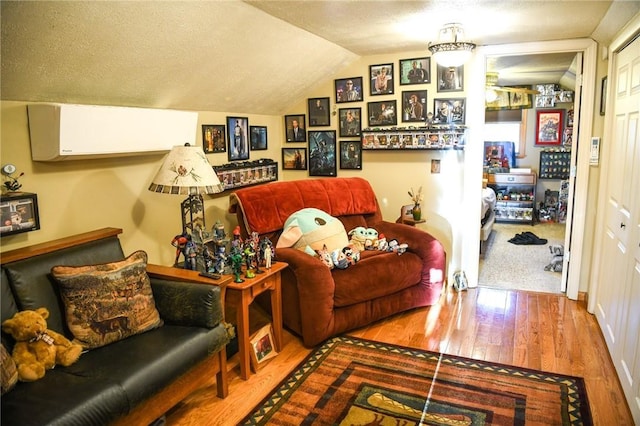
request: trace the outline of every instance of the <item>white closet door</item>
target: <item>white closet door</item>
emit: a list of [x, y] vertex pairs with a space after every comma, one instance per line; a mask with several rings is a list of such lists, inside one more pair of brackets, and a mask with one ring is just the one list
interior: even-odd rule
[[607, 200], [604, 221], [603, 254], [600, 260], [599, 284], [596, 299], [596, 316], [601, 327], [635, 421], [640, 424], [640, 141], [640, 38], [634, 41], [613, 57], [615, 73], [612, 80], [614, 120], [613, 132], [609, 140], [611, 144], [609, 170], [605, 196]]

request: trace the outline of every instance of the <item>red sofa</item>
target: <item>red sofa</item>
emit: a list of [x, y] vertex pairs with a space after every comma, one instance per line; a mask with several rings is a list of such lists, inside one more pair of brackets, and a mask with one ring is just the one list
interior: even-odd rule
[[243, 237], [254, 231], [270, 238], [275, 245], [287, 218], [293, 213], [303, 208], [314, 207], [340, 219], [347, 232], [359, 226], [370, 227], [385, 235], [388, 241], [395, 239], [400, 243], [408, 243], [408, 251], [402, 255], [378, 251], [362, 251], [360, 262], [345, 269], [330, 269], [316, 258], [294, 248], [279, 248], [276, 252], [276, 260], [286, 262], [290, 266], [282, 272], [282, 301], [284, 326], [302, 337], [305, 346], [315, 346], [328, 338], [412, 308], [432, 305], [438, 300], [442, 290], [446, 263], [443, 245], [428, 233], [410, 226], [383, 220], [376, 196], [367, 180], [360, 178], [329, 178], [278, 182], [240, 189], [230, 195], [230, 211], [236, 213]]

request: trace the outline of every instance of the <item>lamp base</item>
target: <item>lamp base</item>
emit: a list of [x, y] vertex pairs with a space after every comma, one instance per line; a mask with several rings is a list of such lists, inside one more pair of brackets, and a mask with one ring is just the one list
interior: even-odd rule
[[199, 194], [192, 194], [181, 203], [182, 229], [184, 234], [193, 235], [195, 229], [199, 229], [203, 230], [207, 228], [205, 227], [204, 208], [204, 204], [203, 197]]

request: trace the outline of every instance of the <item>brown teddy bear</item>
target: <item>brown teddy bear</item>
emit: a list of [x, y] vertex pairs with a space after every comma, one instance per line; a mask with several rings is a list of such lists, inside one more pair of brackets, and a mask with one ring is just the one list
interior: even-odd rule
[[39, 308], [35, 310], [26, 310], [17, 312], [12, 318], [2, 322], [2, 330], [12, 336], [16, 341], [12, 355], [17, 367], [19, 380], [27, 382], [38, 380], [44, 376], [47, 369], [51, 369], [57, 364], [67, 367], [77, 361], [83, 349], [80, 345], [73, 343], [61, 334], [47, 328], [46, 320], [49, 316], [49, 311], [45, 308]]

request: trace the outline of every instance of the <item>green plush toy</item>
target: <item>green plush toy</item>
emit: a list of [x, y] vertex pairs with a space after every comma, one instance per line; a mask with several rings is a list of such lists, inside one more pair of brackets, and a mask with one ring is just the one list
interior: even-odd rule
[[326, 250], [330, 253], [336, 250], [341, 250], [349, 244], [349, 240], [345, 228], [340, 220], [319, 209], [313, 208], [306, 208], [293, 213], [285, 222], [283, 230], [275, 248], [292, 247], [305, 252], [313, 256], [320, 250]]

